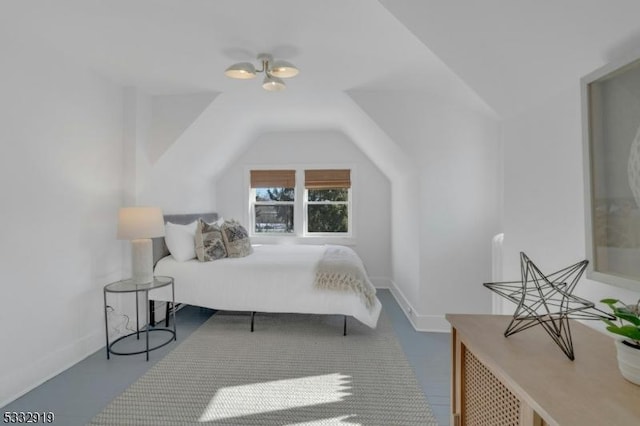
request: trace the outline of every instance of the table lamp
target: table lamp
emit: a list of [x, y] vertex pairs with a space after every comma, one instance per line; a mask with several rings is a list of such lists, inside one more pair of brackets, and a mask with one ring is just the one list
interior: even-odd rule
[[136, 284], [141, 284], [153, 282], [153, 263], [152, 242], [151, 238], [165, 236], [165, 230], [162, 209], [154, 207], [125, 207], [119, 209], [117, 238], [121, 240], [130, 240], [132, 247], [132, 281]]

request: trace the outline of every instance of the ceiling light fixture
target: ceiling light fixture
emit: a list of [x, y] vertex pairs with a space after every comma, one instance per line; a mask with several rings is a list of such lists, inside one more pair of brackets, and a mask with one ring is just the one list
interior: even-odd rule
[[282, 79], [275, 77], [271, 75], [268, 75], [264, 78], [262, 87], [268, 91], [280, 91], [285, 89], [286, 85]]
[[248, 62], [237, 63], [232, 65], [225, 70], [225, 76], [236, 79], [251, 79], [256, 77], [258, 73], [264, 72], [265, 76], [262, 87], [268, 91], [280, 91], [285, 89], [286, 85], [281, 78], [290, 78], [295, 76], [299, 73], [299, 69], [289, 62], [282, 60], [273, 60], [272, 56], [268, 54], [260, 54], [257, 59], [262, 62], [262, 69], [257, 70], [254, 65]]

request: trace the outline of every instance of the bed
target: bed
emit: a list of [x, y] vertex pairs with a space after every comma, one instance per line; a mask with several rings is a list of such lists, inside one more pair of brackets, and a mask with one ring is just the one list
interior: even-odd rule
[[[201, 262], [196, 259], [180, 262], [172, 257], [161, 240], [154, 241], [155, 276], [172, 276], [175, 280], [175, 302], [221, 310], [251, 312], [251, 329], [253, 329], [254, 312], [344, 315], [346, 335], [346, 317], [351, 316], [369, 327], [375, 328], [382, 307], [373, 290], [373, 296], [364, 297], [362, 293], [345, 289], [319, 288], [316, 273], [322, 268], [336, 264], [339, 269], [343, 258], [362, 262], [352, 249], [341, 246], [306, 245], [273, 245], [269, 244], [253, 245], [253, 253], [245, 257], [220, 259], [209, 262]], [[184, 224], [190, 223], [199, 217], [208, 222], [214, 221], [218, 216], [214, 213], [198, 215], [165, 215], [165, 222]], [[170, 289], [159, 289], [149, 296], [159, 301], [171, 301]], [[326, 263], [327, 253], [333, 253], [334, 263]], [[363, 279], [368, 287], [371, 285], [365, 273]]]

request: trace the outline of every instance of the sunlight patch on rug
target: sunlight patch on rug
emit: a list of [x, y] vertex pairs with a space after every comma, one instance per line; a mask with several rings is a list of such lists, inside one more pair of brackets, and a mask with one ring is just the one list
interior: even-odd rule
[[[218, 390], [199, 419], [200, 422], [207, 422], [278, 411], [343, 401], [349, 395], [351, 377], [340, 373], [330, 374], [249, 384], [222, 388]], [[350, 417], [346, 416], [334, 419], [338, 421]]]

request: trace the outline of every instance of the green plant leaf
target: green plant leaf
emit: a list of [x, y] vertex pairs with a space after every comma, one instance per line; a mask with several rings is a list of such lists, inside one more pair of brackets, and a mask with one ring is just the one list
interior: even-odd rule
[[609, 305], [612, 305], [619, 302], [619, 300], [618, 299], [614, 299], [606, 298], [608, 299], [603, 299], [599, 302]]
[[608, 326], [607, 329], [610, 332], [627, 337], [634, 340], [640, 340], [640, 327], [630, 325], [626, 325], [621, 327], [615, 326]]
[[605, 318], [603, 318], [602, 321], [606, 323], [608, 326], [613, 327], [617, 327], [617, 325], [610, 320]]
[[640, 318], [626, 309], [617, 309], [613, 312], [615, 316], [621, 319], [629, 322], [636, 326], [640, 326]]

